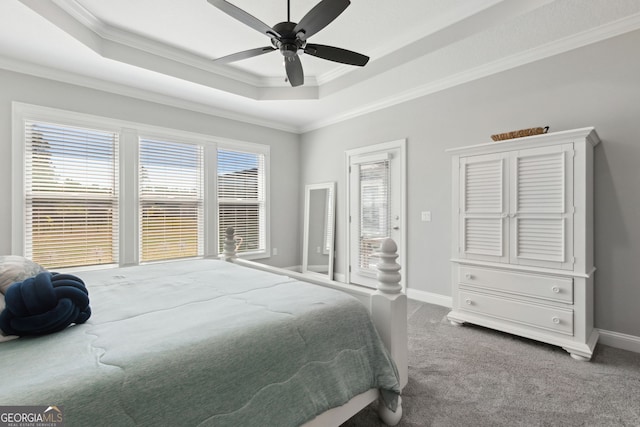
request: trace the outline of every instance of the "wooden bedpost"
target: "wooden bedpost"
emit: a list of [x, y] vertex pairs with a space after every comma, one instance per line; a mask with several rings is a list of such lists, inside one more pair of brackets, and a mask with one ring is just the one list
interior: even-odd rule
[[378, 283], [377, 290], [371, 300], [371, 311], [376, 313], [374, 319], [389, 319], [383, 325], [381, 321], [377, 321], [376, 327], [383, 341], [387, 347], [397, 365], [400, 376], [401, 387], [405, 386], [407, 382], [408, 347], [407, 326], [407, 301], [406, 294], [402, 292], [402, 287], [400, 283], [401, 276], [399, 272], [401, 267], [396, 261], [398, 256], [396, 243], [388, 237], [383, 242], [380, 248], [380, 252], [376, 254], [381, 260], [377, 265], [378, 271], [377, 275]]
[[220, 256], [221, 260], [230, 261], [237, 258], [236, 247], [237, 243], [235, 239], [235, 231], [233, 227], [230, 226], [225, 229], [225, 239], [223, 248], [223, 252]]
[[[400, 284], [401, 276], [399, 272], [401, 267], [395, 262], [398, 256], [396, 243], [388, 237], [383, 242], [377, 255], [381, 260], [377, 266], [378, 271], [377, 275], [378, 283], [377, 290], [371, 298], [371, 311], [374, 322], [380, 336], [389, 351], [397, 366], [400, 379], [400, 387], [404, 388], [408, 380], [408, 346], [407, 323], [407, 298]], [[402, 411], [399, 400], [399, 408], [394, 414], [383, 405], [379, 405], [379, 415], [386, 424], [393, 425], [398, 423], [402, 415]]]

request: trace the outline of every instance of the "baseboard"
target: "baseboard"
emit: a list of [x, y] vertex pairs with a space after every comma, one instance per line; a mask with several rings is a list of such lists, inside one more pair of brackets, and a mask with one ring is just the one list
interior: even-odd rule
[[634, 352], [640, 353], [640, 337], [616, 332], [599, 329], [600, 336], [599, 341], [602, 344], [617, 348]]
[[407, 291], [407, 297], [418, 301], [450, 308], [452, 307], [452, 298], [449, 296], [408, 288]]
[[[606, 330], [598, 329], [599, 335], [599, 343], [624, 350], [640, 353], [640, 337]], [[449, 308], [452, 308], [452, 299], [451, 297], [424, 291], [409, 288], [407, 291], [408, 298], [427, 303], [441, 306]]]

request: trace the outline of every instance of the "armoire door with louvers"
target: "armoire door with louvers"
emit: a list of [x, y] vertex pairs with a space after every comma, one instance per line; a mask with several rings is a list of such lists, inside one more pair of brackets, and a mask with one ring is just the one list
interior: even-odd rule
[[460, 258], [494, 262], [509, 262], [508, 189], [508, 172], [509, 158], [507, 153], [492, 154], [464, 157], [460, 159], [459, 169], [460, 173], [459, 225], [459, 243], [458, 252]]
[[572, 183], [567, 181], [573, 178], [573, 144], [565, 144], [555, 146], [528, 149], [512, 152], [510, 157], [510, 194], [509, 201], [510, 245], [510, 263], [514, 264], [561, 269], [573, 269], [572, 241], [574, 211]]

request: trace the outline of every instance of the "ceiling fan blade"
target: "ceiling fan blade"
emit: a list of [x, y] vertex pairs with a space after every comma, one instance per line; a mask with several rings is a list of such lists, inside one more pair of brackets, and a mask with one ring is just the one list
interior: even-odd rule
[[322, 0], [307, 13], [294, 28], [293, 32], [302, 40], [306, 40], [307, 38], [321, 30], [341, 14], [350, 4], [350, 0]]
[[292, 87], [300, 86], [304, 84], [304, 75], [302, 65], [298, 55], [296, 55], [289, 57], [285, 57], [285, 67], [288, 79]]
[[279, 39], [280, 35], [266, 24], [238, 7], [224, 0], [206, 0], [212, 5], [230, 16], [256, 30], [263, 34], [265, 34], [271, 38], [275, 37]]
[[269, 46], [257, 48], [239, 52], [222, 57], [213, 60], [218, 63], [228, 63], [250, 58], [277, 50], [273, 47]]
[[304, 52], [310, 55], [324, 59], [345, 64], [359, 66], [364, 66], [369, 61], [369, 57], [356, 52], [351, 51], [344, 49], [331, 46], [316, 44], [307, 44], [304, 49]]

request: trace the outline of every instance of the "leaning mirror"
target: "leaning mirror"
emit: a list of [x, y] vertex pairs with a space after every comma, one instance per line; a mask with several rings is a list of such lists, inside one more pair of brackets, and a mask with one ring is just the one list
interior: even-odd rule
[[332, 280], [333, 278], [334, 244], [335, 214], [335, 182], [314, 184], [305, 186], [305, 205], [304, 228], [302, 273], [306, 273], [323, 275]]

